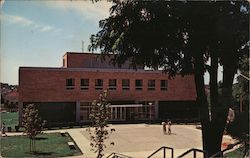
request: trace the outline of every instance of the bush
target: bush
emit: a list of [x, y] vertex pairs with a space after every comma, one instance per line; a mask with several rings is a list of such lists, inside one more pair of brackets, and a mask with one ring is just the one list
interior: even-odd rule
[[8, 132], [11, 132], [12, 130], [12, 128], [11, 127], [7, 127]]
[[19, 131], [19, 126], [15, 126], [16, 133], [17, 132]]
[[233, 122], [228, 123], [226, 129], [227, 129], [227, 133], [228, 133], [233, 137], [243, 140], [245, 139], [245, 133], [246, 135], [249, 131], [249, 121], [248, 116], [249, 118], [248, 112], [243, 112], [237, 115], [236, 116]]

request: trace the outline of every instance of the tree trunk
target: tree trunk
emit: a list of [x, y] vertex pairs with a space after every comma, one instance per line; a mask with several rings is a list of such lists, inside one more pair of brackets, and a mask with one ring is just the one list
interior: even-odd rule
[[[233, 60], [227, 58], [227, 60], [223, 62], [223, 76], [222, 95], [222, 99], [221, 97], [219, 102], [218, 97], [217, 76], [217, 70], [218, 60], [215, 58], [211, 60], [212, 64], [210, 76], [210, 94], [212, 114], [211, 121], [207, 126], [208, 128], [204, 131], [207, 132], [207, 137], [206, 139], [208, 140], [206, 145], [208, 153], [208, 156], [210, 156], [217, 153], [217, 152], [221, 151], [221, 145], [227, 117], [228, 113], [229, 106], [233, 104], [232, 97], [232, 87], [234, 75], [236, 71], [236, 67], [232, 63]], [[224, 155], [218, 155], [218, 157], [222, 157]]]
[[[222, 134], [224, 130], [224, 126], [222, 122], [217, 118], [222, 117], [218, 115], [218, 109], [220, 109], [218, 102], [218, 79], [217, 75], [218, 71], [218, 57], [215, 52], [214, 54], [212, 51], [211, 56], [211, 66], [209, 71], [210, 75], [210, 80], [209, 84], [210, 90], [210, 106], [211, 112], [210, 121], [205, 122], [204, 127], [205, 125], [204, 129], [206, 133], [207, 139], [206, 147], [208, 152], [208, 156], [210, 156], [220, 151], [221, 151], [221, 145], [222, 137], [221, 132]], [[219, 155], [217, 156], [221, 157], [221, 155]]]
[[32, 136], [32, 152], [34, 152], [34, 141]]
[[32, 151], [32, 141], [30, 136], [30, 154]]
[[[224, 60], [223, 71], [223, 76], [222, 93], [222, 97], [220, 100], [220, 108], [218, 114], [218, 116], [219, 114], [221, 119], [219, 120], [223, 129], [220, 129], [220, 134], [223, 135], [224, 130], [226, 123], [226, 121], [228, 113], [229, 107], [232, 106], [233, 102], [232, 89], [234, 76], [236, 72], [237, 68], [235, 67], [237, 66], [232, 63], [237, 63], [233, 60], [237, 58], [232, 57], [225, 61]], [[230, 51], [229, 53], [231, 53]], [[222, 136], [221, 137], [222, 140]]]
[[211, 66], [209, 74], [210, 72], [210, 81], [209, 85], [210, 89], [210, 100], [211, 106], [210, 104], [211, 110], [211, 119], [214, 120], [212, 119], [216, 118], [216, 109], [218, 106], [218, 77], [217, 72], [218, 74], [218, 57], [215, 52], [214, 54], [212, 51], [211, 56]]
[[[212, 56], [211, 62], [210, 77], [211, 111], [211, 120], [210, 120], [208, 108], [209, 108], [205, 92], [204, 83], [204, 70], [203, 55], [197, 55], [195, 59], [195, 79], [197, 95], [197, 102], [200, 108], [200, 118], [202, 126], [202, 132], [203, 148], [207, 153], [208, 156], [210, 156], [220, 151], [221, 151], [221, 144], [224, 130], [227, 116], [228, 112], [228, 108], [231, 103], [232, 105], [232, 86], [235, 70], [236, 70], [235, 65], [232, 64], [232, 57], [222, 64], [224, 65], [223, 78], [222, 97], [219, 103], [218, 96], [217, 74], [218, 66], [218, 56]], [[220, 157], [223, 155], [217, 155]]]
[[209, 149], [207, 147], [208, 142], [210, 138], [208, 136], [209, 133], [207, 131], [209, 128], [209, 120], [208, 105], [207, 98], [205, 93], [204, 80], [204, 68], [203, 57], [204, 56], [200, 55], [195, 58], [194, 71], [195, 69], [195, 79], [197, 98], [197, 103], [199, 107], [200, 111], [200, 119], [202, 127], [202, 132], [203, 150], [205, 150], [207, 153]]
[[36, 141], [35, 136], [33, 139], [34, 143], [34, 147], [33, 151], [36, 152]]

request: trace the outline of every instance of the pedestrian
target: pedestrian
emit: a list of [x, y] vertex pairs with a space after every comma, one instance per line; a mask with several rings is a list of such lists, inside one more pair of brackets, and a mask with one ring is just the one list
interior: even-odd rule
[[163, 128], [163, 133], [166, 134], [166, 122], [162, 122]]
[[6, 129], [5, 124], [3, 121], [1, 128], [1, 134], [7, 136], [6, 132], [5, 134], [5, 127]]
[[170, 136], [171, 132], [171, 126], [172, 124], [170, 120], [169, 120], [167, 124], [168, 126], [168, 133]]

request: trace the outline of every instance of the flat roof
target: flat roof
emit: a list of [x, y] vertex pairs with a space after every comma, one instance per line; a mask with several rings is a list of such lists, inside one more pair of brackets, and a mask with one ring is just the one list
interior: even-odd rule
[[95, 72], [93, 71], [98, 72], [131, 72], [148, 73], [162, 73], [165, 71], [161, 70], [152, 70], [136, 69], [118, 69], [102, 68], [66, 68], [60, 67], [62, 68], [54, 67], [19, 67], [19, 70], [35, 70], [44, 71], [42, 70], [49, 71], [80, 71]]
[[[94, 55], [101, 55], [101, 53], [97, 53], [87, 52], [66, 52], [63, 56], [67, 55], [68, 54], [81, 54]], [[111, 54], [109, 54], [109, 55], [113, 55]], [[107, 54], [107, 55], [108, 55], [108, 54]]]

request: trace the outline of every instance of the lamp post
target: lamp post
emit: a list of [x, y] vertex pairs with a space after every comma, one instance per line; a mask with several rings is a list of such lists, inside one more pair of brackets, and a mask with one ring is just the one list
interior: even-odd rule
[[152, 102], [147, 103], [149, 104], [149, 111], [150, 123], [151, 125], [151, 110]]

